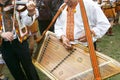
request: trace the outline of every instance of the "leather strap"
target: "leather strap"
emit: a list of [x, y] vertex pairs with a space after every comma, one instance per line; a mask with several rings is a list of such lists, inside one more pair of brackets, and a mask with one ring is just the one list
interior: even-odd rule
[[42, 39], [46, 33], [50, 28], [56, 20], [63, 10], [65, 8], [66, 4], [65, 2], [61, 8], [59, 8], [59, 9], [55, 15], [52, 20], [48, 26], [44, 31], [41, 36], [36, 39], [36, 42], [39, 43]]
[[95, 80], [101, 80], [101, 77], [98, 65], [97, 57], [95, 51], [92, 39], [92, 37], [89, 25], [87, 15], [85, 10], [85, 6], [84, 5], [83, 0], [79, 0], [80, 7], [83, 21], [86, 35], [87, 40], [88, 44], [88, 46], [90, 54], [91, 61], [94, 73]]

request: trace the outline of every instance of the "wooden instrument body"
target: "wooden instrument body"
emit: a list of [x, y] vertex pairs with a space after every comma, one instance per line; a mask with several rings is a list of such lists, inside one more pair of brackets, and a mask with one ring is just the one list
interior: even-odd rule
[[[38, 56], [36, 61], [34, 63], [36, 67], [37, 67], [43, 72], [52, 80], [94, 80], [93, 70], [91, 64], [90, 56], [88, 50], [89, 52], [88, 48], [80, 44], [74, 45], [72, 50], [66, 50], [63, 46], [61, 42], [56, 37], [54, 33], [48, 32], [46, 35], [45, 39], [43, 43]], [[98, 52], [96, 52], [99, 64], [100, 71], [102, 78], [103, 79], [107, 78], [118, 73], [120, 73], [120, 63], [119, 63], [111, 58], [105, 55]]]

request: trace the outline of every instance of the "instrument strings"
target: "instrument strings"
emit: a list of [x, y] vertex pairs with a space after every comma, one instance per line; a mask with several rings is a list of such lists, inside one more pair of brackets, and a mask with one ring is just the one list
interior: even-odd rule
[[[67, 52], [67, 50], [66, 50], [66, 54], [65, 51], [63, 52], [63, 50], [59, 50], [58, 54], [57, 51], [56, 51], [57, 49], [55, 49], [57, 47], [57, 48], [61, 48], [65, 50], [65, 48], [63, 47], [63, 45], [60, 45], [60, 43], [58, 43], [57, 41], [53, 40], [50, 39], [46, 41], [46, 43], [44, 47], [46, 46], [46, 50], [43, 51], [46, 51], [46, 53], [44, 53], [44, 55], [42, 57], [45, 57], [45, 58], [43, 58], [44, 61], [48, 61], [48, 58], [51, 58], [51, 61], [53, 61], [53, 62], [58, 62], [58, 63], [56, 63], [56, 65], [54, 65], [54, 68], [50, 70], [54, 70], [56, 66], [58, 67], [58, 65], [62, 65], [62, 62], [61, 61], [65, 62], [67, 64], [69, 63], [69, 61], [67, 61], [67, 59], [72, 58], [74, 59], [75, 58], [74, 55], [76, 55], [77, 56], [77, 54], [80, 54], [84, 52], [83, 50], [78, 51], [78, 50], [75, 50], [75, 52], [72, 53], [74, 54], [73, 56], [71, 55], [69, 57], [67, 57], [68, 56], [69, 52]], [[67, 57], [66, 59], [66, 61], [63, 61], [65, 57]], [[47, 52], [49, 52], [49, 54], [46, 54]], [[83, 55], [88, 55], [88, 54], [83, 54]], [[84, 64], [85, 66], [87, 66], [87, 64]], [[51, 54], [54, 55], [54, 56], [51, 56]], [[80, 47], [85, 48], [81, 46]], [[54, 58], [54, 56], [57, 58]], [[72, 65], [72, 64], [69, 64], [69, 65]], [[65, 65], [67, 67], [68, 65]], [[64, 54], [64, 57], [63, 57]], [[89, 56], [88, 57], [89, 58]], [[56, 61], [56, 60], [58, 60]], [[73, 63], [73, 64], [75, 64]], [[47, 45], [47, 46], [46, 45]], [[58, 47], [57, 46], [58, 46]], [[75, 47], [74, 47], [75, 48]], [[51, 57], [50, 56], [51, 56]], [[82, 58], [81, 58], [82, 59]], [[45, 59], [45, 60], [44, 59]], [[76, 59], [77, 60], [77, 59]], [[90, 60], [89, 60], [90, 61]], [[61, 62], [61, 63], [60, 63]], [[81, 62], [82, 63], [82, 62]], [[82, 65], [83, 65], [83, 64]], [[79, 67], [80, 67], [80, 66]]]

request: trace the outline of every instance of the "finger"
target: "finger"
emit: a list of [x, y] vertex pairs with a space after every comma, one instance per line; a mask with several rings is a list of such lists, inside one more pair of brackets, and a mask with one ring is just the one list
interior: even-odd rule
[[69, 41], [65, 41], [64, 44], [64, 45], [69, 46], [69, 44], [70, 46]]
[[5, 35], [7, 35], [7, 37], [10, 41], [14, 39], [13, 34], [12, 32], [9, 32]]
[[84, 35], [79, 38], [80, 39], [81, 39], [87, 36]]
[[68, 50], [69, 49], [71, 48], [71, 44], [67, 43], [66, 42], [65, 46]]
[[11, 41], [10, 37], [6, 37], [5, 39], [9, 41]]
[[86, 37], [79, 39], [80, 42], [87, 42], [87, 41]]
[[63, 46], [67, 49], [71, 49], [72, 48], [66, 45]]
[[7, 35], [7, 40], [12, 41], [14, 39], [13, 35], [9, 35], [8, 37]]
[[71, 46], [67, 46], [66, 45], [67, 49], [71, 49]]

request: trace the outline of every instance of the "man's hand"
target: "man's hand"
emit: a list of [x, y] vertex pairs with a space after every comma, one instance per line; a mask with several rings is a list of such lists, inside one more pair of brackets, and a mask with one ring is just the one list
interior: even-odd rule
[[36, 9], [36, 4], [31, 0], [25, 5], [27, 6], [28, 14], [29, 16], [33, 16], [36, 12], [35, 7]]
[[68, 39], [63, 35], [61, 37], [63, 45], [66, 49], [71, 49], [72, 47]]
[[2, 32], [1, 35], [2, 38], [8, 40], [8, 41], [12, 41], [14, 39], [13, 34], [12, 32]]
[[87, 39], [85, 34], [81, 34], [83, 35], [78, 39], [80, 42], [87, 42]]
[[[82, 33], [82, 35], [78, 40], [81, 42], [87, 42], [86, 34], [84, 33]], [[92, 37], [96, 35], [94, 31], [92, 29], [91, 32]]]

